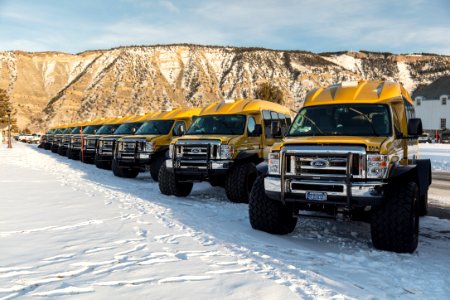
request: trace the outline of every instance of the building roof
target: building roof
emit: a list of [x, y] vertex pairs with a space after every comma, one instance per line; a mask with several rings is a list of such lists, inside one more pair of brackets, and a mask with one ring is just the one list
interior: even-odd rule
[[424, 97], [426, 99], [440, 99], [440, 96], [445, 95], [450, 95], [450, 76], [445, 76], [436, 80], [430, 84], [428, 85], [419, 85], [413, 93], [413, 98], [420, 96]]
[[411, 103], [413, 103], [409, 95], [401, 84], [395, 82], [375, 80], [359, 80], [361, 81], [344, 82], [324, 87], [321, 87], [310, 92], [306, 97], [305, 106], [314, 105], [319, 105], [340, 104], [356, 102], [359, 103], [385, 103], [392, 99], [404, 96]]

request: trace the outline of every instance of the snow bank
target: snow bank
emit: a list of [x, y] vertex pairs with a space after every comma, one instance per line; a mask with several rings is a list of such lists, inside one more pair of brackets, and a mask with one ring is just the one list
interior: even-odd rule
[[420, 158], [427, 159], [431, 159], [432, 169], [436, 171], [450, 171], [450, 144], [435, 144], [425, 143], [423, 144], [419, 144], [419, 152]]

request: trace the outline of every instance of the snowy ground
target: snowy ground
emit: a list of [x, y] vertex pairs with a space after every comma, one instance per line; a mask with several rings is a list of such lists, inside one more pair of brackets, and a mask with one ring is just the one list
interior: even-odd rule
[[450, 172], [450, 144], [433, 144], [425, 143], [423, 144], [419, 144], [419, 152], [420, 158], [427, 159], [431, 160], [432, 167], [434, 171], [441, 171]]
[[[229, 203], [220, 188], [212, 188], [207, 184], [197, 185], [191, 195], [185, 199], [163, 196], [148, 174], [142, 174], [136, 179], [115, 178], [111, 172], [73, 161], [29, 145], [15, 144], [12, 150], [0, 145], [0, 298], [62, 298], [113, 299], [224, 299], [369, 298], [421, 298], [450, 299], [450, 221], [431, 217], [422, 218], [419, 249], [413, 254], [395, 254], [371, 249], [369, 226], [363, 223], [346, 223], [329, 220], [302, 218], [292, 234], [285, 236], [276, 236], [252, 230], [249, 224], [246, 205]], [[423, 152], [438, 156], [449, 153], [446, 149], [435, 151], [435, 147], [426, 145]]]

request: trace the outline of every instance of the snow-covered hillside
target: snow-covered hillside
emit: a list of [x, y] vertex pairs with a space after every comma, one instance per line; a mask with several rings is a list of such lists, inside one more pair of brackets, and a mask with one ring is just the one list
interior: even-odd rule
[[164, 197], [148, 174], [140, 174], [137, 179], [115, 178], [111, 172], [62, 157], [29, 145], [15, 144], [12, 150], [0, 144], [0, 299], [10, 299], [37, 296], [51, 298], [75, 295], [76, 299], [220, 299], [375, 298], [416, 298], [450, 299], [450, 221], [429, 217], [421, 218], [419, 249], [413, 254], [397, 254], [374, 250], [371, 246], [368, 225], [363, 223], [349, 223], [301, 217], [295, 232], [286, 236], [276, 236], [252, 230], [248, 220], [247, 205], [230, 203], [220, 188], [212, 188], [207, 184], [198, 184], [188, 198]]

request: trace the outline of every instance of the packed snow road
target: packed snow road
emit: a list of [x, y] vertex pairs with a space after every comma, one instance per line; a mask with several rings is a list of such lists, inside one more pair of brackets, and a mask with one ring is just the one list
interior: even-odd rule
[[[220, 188], [212, 188], [207, 184], [196, 185], [190, 197], [182, 198], [163, 196], [148, 174], [142, 174], [136, 179], [115, 178], [111, 172], [62, 157], [29, 145], [15, 144], [12, 150], [0, 145], [0, 298], [5, 299], [28, 297], [61, 297], [73, 295], [77, 298], [102, 299], [106, 298], [227, 299], [362, 298], [450, 298], [450, 221], [432, 217], [422, 218], [419, 248], [414, 254], [397, 254], [374, 250], [371, 246], [369, 226], [363, 223], [345, 223], [332, 220], [301, 218], [295, 232], [286, 236], [276, 236], [252, 230], [249, 224], [247, 205], [230, 203]], [[443, 195], [440, 203], [449, 203], [448, 196]]]

